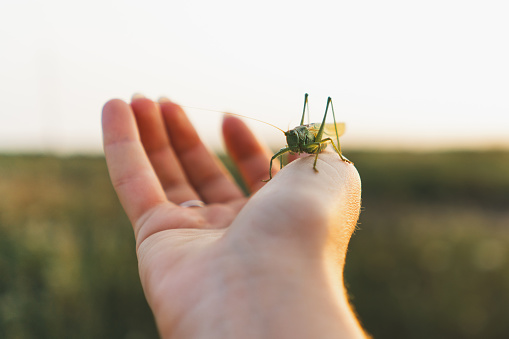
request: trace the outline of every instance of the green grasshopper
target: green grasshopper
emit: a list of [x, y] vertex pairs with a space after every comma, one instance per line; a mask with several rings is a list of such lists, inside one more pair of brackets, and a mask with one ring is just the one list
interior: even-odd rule
[[[281, 156], [286, 153], [297, 154], [305, 153], [312, 154], [316, 154], [313, 166], [313, 168], [317, 173], [316, 165], [319, 153], [327, 147], [327, 142], [331, 143], [334, 149], [342, 160], [348, 163], [353, 163], [342, 155], [339, 139], [339, 136], [343, 134], [345, 130], [345, 123], [336, 123], [335, 115], [331, 97], [328, 97], [326, 108], [322, 123], [313, 123], [304, 125], [305, 112], [308, 107], [308, 93], [305, 94], [303, 111], [300, 125], [286, 132], [278, 127], [264, 121], [233, 113], [228, 113], [219, 111], [188, 106], [181, 106], [183, 107], [224, 113], [225, 114], [251, 119], [271, 126], [281, 131], [285, 134], [287, 141], [287, 146], [279, 150], [270, 160], [269, 173], [269, 180], [261, 180], [268, 183], [272, 178], [272, 166], [274, 159]], [[334, 123], [325, 123], [329, 106], [331, 107]], [[337, 146], [330, 137], [323, 138], [324, 134], [331, 136], [336, 136]]]
[[[353, 163], [342, 155], [340, 146], [339, 137], [344, 133], [345, 127], [345, 123], [336, 123], [336, 121], [331, 97], [328, 97], [326, 108], [322, 123], [313, 123], [304, 125], [305, 112], [308, 105], [308, 95], [306, 92], [304, 102], [304, 106], [300, 125], [288, 131], [284, 132], [287, 140], [287, 146], [281, 149], [273, 155], [270, 161], [269, 172], [269, 179], [262, 181], [267, 182], [272, 179], [272, 174], [271, 170], [274, 159], [281, 156], [286, 153], [295, 154], [307, 153], [310, 154], [316, 154], [313, 166], [313, 168], [317, 173], [316, 165], [319, 153], [327, 147], [327, 142], [331, 143], [334, 149], [342, 160], [348, 163]], [[329, 106], [330, 105], [335, 123], [325, 123]], [[333, 136], [335, 131], [337, 146], [330, 137], [324, 138], [324, 134]]]

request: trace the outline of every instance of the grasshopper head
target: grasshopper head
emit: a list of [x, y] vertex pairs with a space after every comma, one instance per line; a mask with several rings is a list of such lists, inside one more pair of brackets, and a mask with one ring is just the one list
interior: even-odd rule
[[285, 132], [285, 134], [287, 141], [288, 146], [297, 145], [299, 144], [299, 136], [296, 130], [294, 129]]

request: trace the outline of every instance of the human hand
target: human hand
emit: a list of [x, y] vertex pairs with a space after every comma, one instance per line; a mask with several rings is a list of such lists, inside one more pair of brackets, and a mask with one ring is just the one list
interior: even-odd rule
[[[349, 240], [357, 222], [360, 205], [360, 179], [353, 165], [342, 162], [336, 154], [325, 152], [319, 155], [316, 174], [312, 169], [314, 155], [303, 158], [288, 165], [266, 185], [260, 181], [267, 178], [270, 153], [262, 147], [241, 120], [230, 116], [224, 117], [223, 130], [226, 147], [252, 193], [246, 198], [219, 161], [204, 146], [181, 108], [167, 99], [157, 103], [145, 98], [137, 98], [129, 105], [119, 100], [110, 100], [103, 108], [104, 149], [112, 183], [134, 228], [141, 281], [149, 304], [153, 311], [161, 336], [167, 338], [311, 338], [365, 337], [348, 304], [342, 278], [344, 260]], [[205, 201], [205, 207], [183, 208], [179, 204], [194, 199]]]

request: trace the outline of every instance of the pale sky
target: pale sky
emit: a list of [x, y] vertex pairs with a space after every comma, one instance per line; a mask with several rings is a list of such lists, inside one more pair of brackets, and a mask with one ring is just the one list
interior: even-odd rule
[[[342, 140], [343, 149], [391, 147], [408, 150], [421, 149], [509, 147], [509, 1], [478, 1], [265, 1], [96, 1], [78, 2], [54, 0], [36, 1], [2, 0], [0, 7], [0, 151], [35, 150], [62, 152], [101, 152], [100, 110], [103, 104], [112, 97], [128, 100], [132, 94], [138, 92], [154, 99], [164, 95], [184, 105], [229, 111], [269, 122], [285, 129], [299, 124], [304, 93], [309, 93], [312, 122], [322, 121], [327, 96], [333, 97], [337, 119], [346, 122], [347, 130]], [[191, 110], [190, 114], [204, 140], [213, 147], [221, 146], [220, 129], [221, 114]], [[275, 148], [284, 146], [284, 138], [279, 131], [255, 122], [248, 123]]]

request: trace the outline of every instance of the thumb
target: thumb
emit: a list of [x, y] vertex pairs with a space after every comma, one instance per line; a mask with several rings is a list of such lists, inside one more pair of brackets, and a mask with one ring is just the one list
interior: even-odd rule
[[319, 154], [316, 167], [319, 172], [313, 171], [314, 154], [294, 161], [282, 169], [276, 176], [254, 195], [244, 207], [230, 228], [233, 233], [236, 229], [245, 228], [242, 233], [247, 234], [268, 235], [267, 242], [291, 241], [308, 246], [317, 246], [321, 248], [328, 244], [345, 253], [351, 236], [355, 229], [359, 214], [361, 199], [361, 183], [359, 175], [356, 169], [353, 165], [341, 160], [337, 153], [325, 151]]

